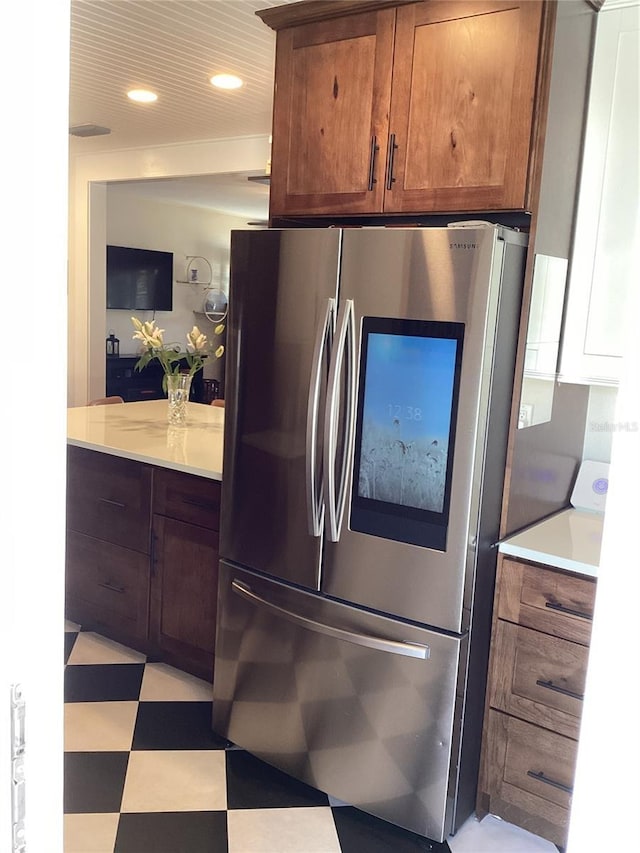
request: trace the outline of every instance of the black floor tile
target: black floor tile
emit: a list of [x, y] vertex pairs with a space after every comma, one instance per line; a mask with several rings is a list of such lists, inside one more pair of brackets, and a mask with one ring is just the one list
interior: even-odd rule
[[447, 843], [431, 841], [352, 807], [335, 807], [332, 810], [342, 853], [392, 853], [442, 853], [452, 853]]
[[64, 758], [64, 813], [117, 813], [120, 809], [129, 754], [128, 752], [66, 752]]
[[64, 662], [66, 666], [67, 661], [75, 643], [75, 641], [78, 635], [78, 632], [64, 632], [64, 645], [65, 653]]
[[144, 668], [144, 664], [104, 664], [100, 665], [69, 665], [65, 668], [64, 683], [65, 702], [118, 701], [138, 700]]
[[227, 790], [227, 809], [247, 809], [328, 806], [328, 796], [263, 762], [246, 752], [237, 750], [228, 750], [226, 756]]
[[229, 744], [227, 740], [216, 735], [211, 729], [211, 702], [141, 702], [138, 708], [136, 724], [134, 731], [132, 749], [136, 750], [189, 749], [223, 749]]
[[124, 814], [120, 815], [114, 853], [228, 853], [226, 811], [217, 812], [191, 812]]

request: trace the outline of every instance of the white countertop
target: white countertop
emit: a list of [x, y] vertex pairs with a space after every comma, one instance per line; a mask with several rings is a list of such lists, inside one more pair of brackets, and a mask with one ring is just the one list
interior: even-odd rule
[[604, 514], [585, 510], [568, 508], [506, 539], [499, 544], [499, 551], [505, 554], [541, 563], [581, 574], [597, 577], [599, 565]]
[[168, 426], [167, 417], [167, 399], [129, 403], [69, 408], [67, 420], [67, 436], [69, 444], [217, 480], [222, 480], [224, 409], [197, 403], [188, 403], [187, 423], [185, 427]]

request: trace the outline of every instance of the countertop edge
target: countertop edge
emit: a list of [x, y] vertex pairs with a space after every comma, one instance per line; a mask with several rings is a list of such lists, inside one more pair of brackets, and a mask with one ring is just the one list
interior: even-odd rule
[[152, 457], [144, 454], [102, 444], [98, 444], [67, 437], [67, 444], [139, 462], [173, 470], [222, 482], [222, 472], [198, 468], [194, 466]]
[[499, 552], [509, 556], [517, 557], [570, 572], [597, 578], [598, 574], [598, 566], [564, 558], [552, 553], [546, 552], [511, 544], [505, 542], [499, 544], [498, 548]]

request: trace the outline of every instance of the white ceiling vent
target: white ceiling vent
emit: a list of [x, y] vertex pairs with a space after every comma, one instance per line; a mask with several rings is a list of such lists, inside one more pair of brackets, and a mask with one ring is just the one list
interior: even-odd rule
[[89, 137], [107, 135], [111, 133], [110, 128], [105, 127], [94, 124], [85, 124], [83, 125], [78, 125], [69, 128], [70, 135], [81, 137]]

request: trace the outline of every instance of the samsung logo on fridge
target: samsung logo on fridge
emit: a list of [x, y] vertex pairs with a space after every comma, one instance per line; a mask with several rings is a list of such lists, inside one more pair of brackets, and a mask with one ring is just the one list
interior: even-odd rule
[[450, 242], [449, 247], [451, 249], [477, 249], [477, 243], [473, 242]]

